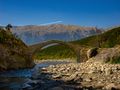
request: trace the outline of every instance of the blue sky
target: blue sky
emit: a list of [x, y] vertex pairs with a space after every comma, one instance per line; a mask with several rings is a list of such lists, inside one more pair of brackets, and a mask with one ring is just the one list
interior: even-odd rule
[[58, 22], [64, 24], [71, 24], [83, 26], [91, 26], [104, 27], [104, 28], [113, 26], [120, 25], [120, 0], [0, 0], [0, 24], [5, 25], [9, 23], [10, 23], [14, 25], [31, 25], [29, 24], [36, 25], [43, 25]]

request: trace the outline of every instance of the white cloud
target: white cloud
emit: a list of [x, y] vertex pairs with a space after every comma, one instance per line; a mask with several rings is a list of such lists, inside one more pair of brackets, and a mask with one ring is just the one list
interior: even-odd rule
[[55, 21], [53, 22], [41, 24], [39, 25], [47, 25], [59, 23], [64, 22], [62, 21]]

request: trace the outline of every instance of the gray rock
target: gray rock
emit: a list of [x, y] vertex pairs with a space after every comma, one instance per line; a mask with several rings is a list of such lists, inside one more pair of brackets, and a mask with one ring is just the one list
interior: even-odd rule
[[112, 74], [112, 70], [110, 68], [106, 68], [105, 70], [105, 74], [108, 75]]
[[72, 75], [67, 78], [66, 77], [66, 81], [71, 81], [75, 79], [75, 77], [76, 79], [78, 75], [77, 71], [76, 73], [70, 74]]
[[116, 89], [116, 87], [114, 83], [110, 83], [106, 86], [105, 87], [106, 90], [111, 90]]
[[97, 68], [95, 67], [91, 67], [89, 71], [87, 72], [90, 74], [98, 72]]
[[54, 79], [57, 79], [62, 77], [62, 74], [58, 74], [56, 75], [52, 75], [53, 80]]
[[89, 82], [93, 81], [92, 80], [92, 78], [85, 78], [84, 81]]

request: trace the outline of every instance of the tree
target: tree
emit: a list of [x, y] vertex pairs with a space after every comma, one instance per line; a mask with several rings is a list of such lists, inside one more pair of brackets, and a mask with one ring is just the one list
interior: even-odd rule
[[12, 26], [13, 25], [9, 24], [5, 27], [6, 29], [6, 30], [10, 31], [12, 27]]

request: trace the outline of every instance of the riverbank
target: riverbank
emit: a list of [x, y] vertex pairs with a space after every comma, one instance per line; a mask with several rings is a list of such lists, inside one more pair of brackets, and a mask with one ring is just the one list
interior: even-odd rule
[[68, 58], [64, 59], [53, 59], [41, 60], [35, 60], [33, 61], [37, 64], [49, 62], [70, 62], [68, 63], [73, 62], [77, 62], [75, 58]]
[[[53, 86], [51, 90], [55, 90], [59, 89], [62, 90], [66, 90], [65, 88], [67, 87], [69, 90], [69, 88], [73, 90], [77, 90], [82, 89], [82, 90], [86, 88], [89, 90], [114, 90], [120, 90], [120, 64], [107, 64], [99, 62], [92, 60], [89, 61], [81, 63], [77, 64], [79, 63], [58, 64], [60, 65], [51, 65], [48, 67], [40, 69], [40, 76], [38, 77], [43, 77], [43, 79], [56, 81], [58, 82], [62, 82], [61, 84]], [[56, 88], [58, 89], [54, 89], [55, 88]]]

